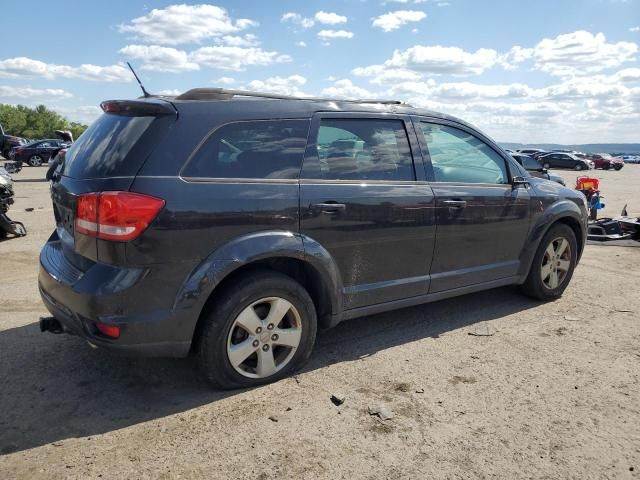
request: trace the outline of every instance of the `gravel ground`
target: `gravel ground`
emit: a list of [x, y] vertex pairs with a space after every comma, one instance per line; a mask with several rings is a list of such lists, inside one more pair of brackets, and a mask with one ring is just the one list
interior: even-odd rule
[[[40, 333], [36, 321], [45, 312], [37, 293], [37, 254], [54, 227], [44, 168], [26, 168], [16, 176], [16, 200], [10, 216], [27, 224], [29, 236], [0, 243], [0, 271], [3, 277], [0, 298], [0, 478], [218, 478], [295, 479], [502, 478], [637, 478], [640, 467], [640, 295], [640, 248], [588, 245], [573, 280], [562, 299], [544, 305], [521, 296], [515, 288], [505, 288], [347, 322], [320, 336], [310, 363], [298, 376], [257, 389], [222, 392], [213, 390], [199, 378], [192, 360], [131, 359], [92, 349], [76, 337]], [[602, 180], [607, 215], [617, 215], [628, 199], [633, 212], [640, 213], [640, 166], [628, 165], [620, 172], [594, 172]], [[385, 420], [369, 414], [370, 407], [390, 410], [392, 418]], [[572, 186], [577, 173], [560, 172]], [[329, 398], [333, 394], [346, 397], [338, 407]], [[490, 336], [473, 336], [475, 331], [496, 332]]]

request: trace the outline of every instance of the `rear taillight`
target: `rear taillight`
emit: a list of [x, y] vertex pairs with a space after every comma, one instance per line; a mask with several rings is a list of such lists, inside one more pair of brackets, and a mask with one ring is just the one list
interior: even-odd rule
[[80, 195], [77, 200], [76, 209], [75, 232], [106, 240], [127, 241], [134, 239], [140, 235], [154, 219], [165, 204], [164, 200], [142, 194], [127, 192], [100, 192]]
[[95, 325], [97, 330], [102, 334], [108, 337], [116, 339], [120, 337], [120, 327], [116, 325], [112, 325], [96, 322]]

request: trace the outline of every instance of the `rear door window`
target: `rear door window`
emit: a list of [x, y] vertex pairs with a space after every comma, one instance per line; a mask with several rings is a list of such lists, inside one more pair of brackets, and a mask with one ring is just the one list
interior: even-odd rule
[[262, 120], [231, 123], [223, 126], [214, 131], [194, 154], [182, 171], [181, 176], [189, 178], [246, 178], [269, 179], [298, 179], [306, 144], [310, 120]]
[[412, 156], [403, 120], [369, 119], [358, 118], [348, 119], [325, 118], [320, 121], [316, 144], [319, 165], [305, 169], [305, 177], [334, 180], [369, 180], [410, 181], [415, 179]]

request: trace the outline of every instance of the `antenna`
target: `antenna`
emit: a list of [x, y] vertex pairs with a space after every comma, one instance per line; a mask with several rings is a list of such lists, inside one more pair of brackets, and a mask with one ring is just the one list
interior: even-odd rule
[[133, 74], [141, 89], [143, 93], [144, 98], [148, 98], [152, 96], [146, 91], [146, 90], [130, 63], [127, 60], [127, 64]]

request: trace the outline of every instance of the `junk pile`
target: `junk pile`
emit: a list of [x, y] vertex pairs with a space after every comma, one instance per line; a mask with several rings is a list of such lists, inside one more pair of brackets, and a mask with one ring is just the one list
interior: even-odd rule
[[12, 221], [7, 215], [8, 210], [10, 205], [14, 204], [13, 195], [13, 179], [4, 167], [0, 167], [0, 239], [6, 238], [10, 234], [18, 237], [27, 235], [26, 227], [20, 222]]
[[624, 206], [620, 216], [612, 218], [598, 218], [597, 215], [598, 210], [603, 209], [605, 205], [601, 201], [604, 197], [600, 191], [599, 179], [590, 177], [583, 176], [576, 179], [576, 189], [581, 191], [586, 196], [589, 207], [589, 222], [588, 226], [587, 239], [594, 242], [633, 241], [640, 242], [640, 217], [633, 217], [628, 215], [627, 209], [627, 205]]

